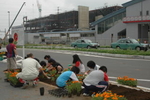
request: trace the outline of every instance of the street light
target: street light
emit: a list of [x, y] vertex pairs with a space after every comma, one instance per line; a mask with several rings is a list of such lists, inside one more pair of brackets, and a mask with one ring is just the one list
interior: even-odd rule
[[[8, 27], [10, 27], [10, 11], [8, 11]], [[10, 29], [9, 31], [9, 39], [10, 37]]]

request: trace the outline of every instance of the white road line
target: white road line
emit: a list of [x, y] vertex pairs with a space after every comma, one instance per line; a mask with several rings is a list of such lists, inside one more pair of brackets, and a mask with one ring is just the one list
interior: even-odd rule
[[[72, 56], [73, 53], [76, 54], [86, 56], [96, 57], [101, 58], [107, 58], [111, 59], [124, 60], [136, 60], [134, 61], [138, 60], [141, 61], [145, 61], [149, 62], [150, 60], [146, 59], [140, 59], [126, 58], [119, 58], [115, 57], [117, 58], [113, 57], [108, 57], [100, 55], [90, 54], [85, 54], [77, 52], [68, 52], [56, 51], [48, 51], [48, 52], [58, 53], [67, 54], [71, 54]], [[46, 51], [46, 52], [47, 52], [47, 51]]]

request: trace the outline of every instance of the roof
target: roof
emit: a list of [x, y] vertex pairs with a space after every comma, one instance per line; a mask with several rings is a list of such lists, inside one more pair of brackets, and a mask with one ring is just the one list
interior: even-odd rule
[[[71, 33], [69, 34], [74, 33], [95, 33], [97, 31], [93, 30], [89, 30], [85, 31], [65, 31], [53, 32], [40, 32], [36, 33], [37, 34], [54, 34], [67, 33]], [[35, 34], [35, 33], [25, 33], [28, 34]]]
[[123, 5], [123, 7], [127, 7], [140, 2], [145, 1], [143, 0], [134, 0], [127, 2], [121, 5]]
[[122, 13], [126, 11], [126, 10], [127, 9], [124, 8], [120, 9], [107, 15], [100, 19], [96, 21], [91, 23], [92, 26], [94, 26], [103, 21], [116, 15]]

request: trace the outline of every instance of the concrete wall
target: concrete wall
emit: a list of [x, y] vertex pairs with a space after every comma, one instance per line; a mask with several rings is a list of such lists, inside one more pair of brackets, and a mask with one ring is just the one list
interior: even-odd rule
[[[142, 43], [144, 40], [149, 41], [148, 38], [148, 26], [146, 25], [150, 24], [150, 22], [137, 22], [135, 23], [128, 23], [127, 26], [126, 31], [127, 29], [126, 34], [127, 32], [127, 37], [131, 37], [136, 39], [140, 39]], [[145, 0], [141, 2], [133, 5], [126, 8], [126, 16], [129, 17], [144, 16], [150, 16], [150, 8], [149, 3], [150, 5], [150, 0]], [[147, 15], [147, 11], [149, 11], [149, 15]], [[142, 15], [140, 15], [140, 12], [142, 12]], [[145, 27], [144, 25], [145, 23]], [[143, 21], [143, 18], [142, 19]]]
[[142, 11], [144, 17], [146, 15], [146, 11], [149, 11], [150, 14], [150, 8], [149, 3], [150, 5], [150, 0], [145, 0], [141, 2], [140, 2], [126, 8], [126, 16], [140, 16], [140, 11]]
[[[106, 45], [110, 45], [112, 41], [113, 42], [114, 42], [118, 40], [118, 33], [125, 29], [126, 29], [126, 24], [125, 24], [120, 20], [118, 23], [108, 30], [106, 31], [102, 34], [97, 34], [96, 39], [97, 42], [101, 45], [105, 46]], [[111, 36], [113, 33], [113, 37], [111, 41]]]
[[82, 6], [78, 6], [78, 29], [83, 30], [89, 30], [89, 7]]
[[125, 25], [127, 26], [126, 31], [126, 36], [131, 38], [138, 39], [138, 24], [132, 23]]
[[28, 43], [30, 43], [33, 44], [31, 43], [36, 44], [40, 44], [41, 40], [40, 34], [38, 33], [26, 33], [27, 35], [27, 39]]

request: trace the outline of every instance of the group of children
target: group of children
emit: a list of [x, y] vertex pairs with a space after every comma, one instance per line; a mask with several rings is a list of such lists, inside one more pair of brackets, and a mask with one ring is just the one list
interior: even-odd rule
[[[76, 54], [71, 57], [73, 57], [73, 61], [69, 68], [70, 70], [63, 72], [62, 73], [63, 69], [63, 66], [48, 55], [45, 55], [44, 59], [48, 61], [47, 65], [45, 61], [41, 61], [40, 63], [42, 67], [46, 66], [47, 69], [45, 70], [49, 71], [53, 69], [54, 68], [56, 69], [58, 74], [60, 74], [58, 78], [56, 80], [56, 85], [60, 88], [64, 88], [66, 86], [66, 82], [70, 79], [74, 81], [79, 81], [76, 75], [80, 73], [81, 74], [82, 74], [86, 75], [85, 79], [83, 81], [83, 85], [82, 85], [84, 89], [83, 94], [84, 96], [85, 94], [85, 96], [90, 94], [90, 92], [103, 92], [107, 90], [108, 86], [108, 82], [109, 80], [107, 74], [107, 70], [106, 66], [100, 66], [98, 65], [93, 61], [92, 60], [87, 62], [88, 71], [85, 71], [85, 67], [83, 63], [77, 54]], [[49, 78], [51, 77], [46, 77]]]

